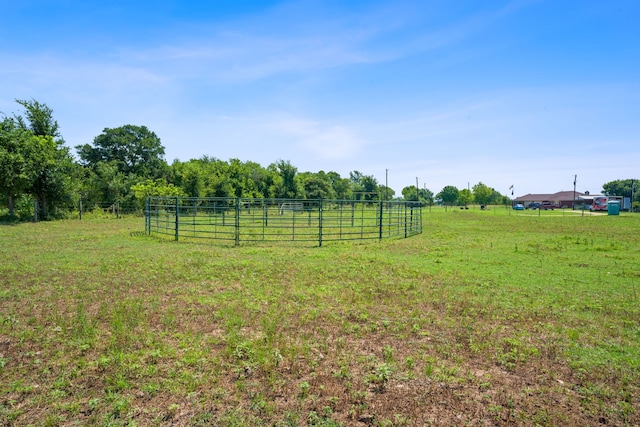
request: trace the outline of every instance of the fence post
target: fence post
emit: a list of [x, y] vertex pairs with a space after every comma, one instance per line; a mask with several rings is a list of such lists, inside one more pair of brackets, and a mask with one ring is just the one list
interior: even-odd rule
[[264, 226], [263, 229], [263, 237], [264, 239], [264, 227], [269, 227], [268, 226], [268, 207], [265, 202], [264, 200], [262, 201], [263, 209]]
[[235, 246], [239, 246], [240, 220], [240, 198], [236, 196], [235, 213]]
[[175, 197], [175, 241], [178, 241], [179, 237], [179, 201], [178, 197]]
[[82, 202], [82, 198], [80, 198], [79, 203], [79, 220], [82, 220], [82, 215], [83, 211], [82, 213], [83, 207]]
[[383, 236], [383, 202], [381, 199], [379, 202], [379, 240], [382, 240]]
[[413, 219], [414, 208], [413, 204], [411, 204], [410, 211], [410, 230], [413, 230], [414, 224], [414, 217]]
[[323, 207], [322, 200], [319, 200], [319, 212], [318, 216], [319, 220], [319, 246], [322, 247], [323, 229], [323, 225], [322, 221], [323, 215]]
[[150, 197], [145, 198], [145, 206], [144, 210], [145, 220], [145, 230], [149, 236], [150, 234], [151, 227], [150, 208]]
[[408, 203], [410, 202], [405, 202], [404, 207], [404, 237], [407, 238], [407, 215]]

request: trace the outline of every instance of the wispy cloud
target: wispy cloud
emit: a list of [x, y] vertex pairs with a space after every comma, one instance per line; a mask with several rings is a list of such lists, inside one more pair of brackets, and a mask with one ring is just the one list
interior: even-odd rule
[[[338, 19], [332, 15], [315, 20], [306, 13], [297, 15], [304, 21], [296, 23], [278, 7], [265, 20], [273, 25], [266, 26], [256, 19], [238, 20], [230, 24], [212, 24], [182, 36], [138, 44], [133, 41], [129, 45], [113, 46], [110, 51], [100, 51], [80, 59], [63, 51], [52, 51], [2, 58], [5, 65], [17, 64], [13, 72], [29, 83], [57, 82], [67, 85], [81, 85], [107, 89], [130, 88], [187, 80], [195, 77], [210, 84], [244, 83], [281, 75], [321, 72], [328, 69], [384, 62], [457, 43], [523, 6], [526, 2], [513, 2], [499, 10], [485, 12], [439, 26], [432, 23], [424, 27], [418, 17], [410, 13], [415, 4], [409, 2], [406, 10], [384, 4], [368, 9], [361, 14], [346, 13]], [[396, 43], [378, 43], [387, 38], [394, 39]], [[273, 22], [282, 24], [274, 27]]]
[[130, 63], [145, 67], [157, 67], [174, 79], [188, 78], [196, 75], [211, 82], [226, 83], [239, 83], [258, 80], [281, 74], [315, 72], [333, 68], [380, 61], [380, 56], [361, 48], [356, 41], [347, 41], [344, 33], [323, 35], [303, 34], [294, 37], [288, 36], [259, 35], [249, 33], [225, 32], [212, 35], [204, 39], [191, 40], [183, 44], [171, 44], [146, 50], [123, 50], [117, 60], [126, 63]]
[[358, 137], [354, 131], [348, 127], [343, 125], [323, 124], [318, 122], [293, 118], [288, 118], [276, 122], [268, 126], [277, 132], [281, 133], [294, 139], [299, 147], [308, 152], [309, 155], [323, 159], [349, 159], [358, 154], [361, 149], [365, 146], [365, 141]]
[[[310, 13], [296, 15], [302, 23], [288, 15], [278, 16], [279, 8], [263, 20], [273, 23], [268, 28], [254, 19], [201, 29], [194, 35], [161, 42], [149, 47], [139, 46], [124, 47], [114, 54], [112, 60], [144, 67], [157, 67], [175, 78], [185, 78], [195, 75], [223, 83], [252, 81], [283, 74], [317, 72], [329, 69], [362, 64], [372, 64], [394, 60], [418, 53], [441, 48], [460, 42], [530, 3], [519, 1], [510, 3], [500, 9], [480, 12], [457, 21], [449, 21], [443, 24], [421, 22], [419, 17], [423, 10], [415, 10], [416, 3], [408, 3], [406, 10], [384, 4], [367, 10], [361, 14], [346, 13], [338, 18], [334, 16], [311, 19]], [[394, 43], [380, 42], [390, 38]], [[273, 21], [281, 24], [274, 27]]]

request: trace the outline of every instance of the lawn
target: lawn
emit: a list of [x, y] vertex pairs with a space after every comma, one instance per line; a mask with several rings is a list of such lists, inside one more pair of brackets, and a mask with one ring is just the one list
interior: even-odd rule
[[433, 210], [424, 212], [422, 234], [406, 239], [325, 244], [247, 244], [236, 247], [208, 242], [177, 242], [145, 236], [143, 218], [95, 219], [0, 225], [0, 425], [74, 426], [223, 425], [305, 426], [518, 425], [611, 426], [640, 425], [640, 216], [593, 216], [555, 212], [516, 213], [505, 209]]

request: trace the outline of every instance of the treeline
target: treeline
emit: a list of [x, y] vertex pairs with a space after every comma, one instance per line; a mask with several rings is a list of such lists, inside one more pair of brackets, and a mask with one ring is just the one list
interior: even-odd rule
[[228, 197], [366, 200], [390, 200], [396, 198], [428, 204], [439, 203], [448, 205], [477, 203], [482, 204], [507, 203], [508, 199], [480, 182], [474, 186], [472, 191], [448, 186], [436, 195], [428, 189], [409, 186], [402, 189], [402, 195], [397, 197], [394, 190], [378, 183], [374, 177], [357, 171], [350, 172], [348, 177], [342, 177], [336, 172], [300, 172], [289, 161], [279, 160], [265, 167], [251, 161], [244, 162], [236, 159], [226, 161], [207, 156], [183, 162], [176, 159], [171, 165], [166, 162], [164, 148], [159, 137], [145, 126], [126, 125], [116, 128], [107, 128], [90, 143], [76, 146], [77, 159], [72, 155], [60, 133], [51, 108], [34, 100], [16, 100], [24, 109], [23, 113], [10, 116], [2, 114], [0, 126], [0, 215], [27, 219], [36, 214], [41, 218], [63, 217], [77, 210], [81, 200], [85, 207], [117, 204], [141, 209], [146, 196]]
[[[454, 186], [446, 186], [436, 195], [428, 189], [405, 186], [397, 197], [394, 190], [378, 183], [374, 177], [357, 171], [350, 172], [348, 177], [342, 177], [336, 172], [300, 172], [289, 161], [279, 160], [265, 167], [255, 162], [233, 159], [226, 161], [207, 156], [187, 161], [166, 162], [164, 148], [159, 137], [145, 126], [126, 125], [116, 128], [107, 128], [90, 143], [76, 146], [77, 159], [72, 155], [61, 135], [51, 108], [35, 100], [15, 100], [24, 110], [21, 114], [5, 115], [0, 112], [0, 217], [29, 219], [35, 214], [44, 219], [66, 216], [78, 209], [80, 201], [86, 206], [103, 206], [115, 203], [141, 209], [146, 196], [228, 197], [384, 200], [401, 199], [429, 204], [457, 205], [482, 204], [507, 204], [509, 199], [481, 182], [468, 189], [458, 189]], [[605, 189], [613, 191], [632, 191], [629, 180], [605, 184]]]
[[[177, 160], [170, 164], [166, 162], [164, 148], [159, 137], [145, 126], [126, 125], [116, 128], [107, 128], [90, 143], [76, 146], [77, 159], [72, 155], [60, 133], [51, 108], [34, 100], [16, 100], [25, 109], [21, 114], [1, 115], [0, 130], [0, 215], [27, 219], [32, 217], [35, 210], [40, 218], [63, 217], [77, 210], [80, 200], [86, 206], [114, 204], [142, 207], [144, 199], [149, 195], [166, 196], [337, 199], [379, 200], [395, 198], [394, 190], [378, 183], [373, 176], [354, 171], [345, 179], [336, 172], [300, 172], [289, 161], [279, 160], [265, 167], [255, 162], [233, 159], [226, 161], [206, 156], [184, 162]], [[432, 194], [427, 190], [413, 191], [405, 189], [410, 198], [426, 201], [425, 196]]]

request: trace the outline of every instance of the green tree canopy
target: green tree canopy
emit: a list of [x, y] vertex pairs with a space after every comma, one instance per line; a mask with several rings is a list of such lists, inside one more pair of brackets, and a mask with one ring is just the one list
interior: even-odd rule
[[638, 194], [638, 180], [630, 179], [622, 179], [620, 180], [616, 180], [603, 184], [603, 193], [608, 196], [613, 196], [632, 197], [632, 185], [635, 180], [635, 193]]
[[268, 198], [273, 198], [275, 193], [275, 184], [277, 179], [277, 175], [255, 162], [248, 161], [244, 165], [245, 172], [251, 180], [255, 189], [255, 197]]
[[481, 205], [487, 205], [495, 201], [493, 200], [494, 196], [494, 190], [481, 182], [480, 182], [473, 186], [473, 195], [475, 202]]
[[395, 197], [395, 192], [396, 191], [391, 188], [381, 184], [379, 186], [378, 184], [378, 189], [380, 196], [383, 200], [391, 200]]
[[168, 184], [160, 178], [156, 180], [148, 180], [134, 184], [131, 188], [140, 206], [142, 206], [146, 198], [150, 196], [177, 197], [182, 197], [187, 195], [185, 193], [181, 188], [177, 187], [172, 184]]
[[332, 171], [327, 173], [332, 185], [336, 198], [342, 200], [348, 200], [352, 198], [352, 190], [349, 178], [342, 178], [336, 171]]
[[16, 100], [16, 102], [24, 108], [23, 116], [13, 115], [19, 127], [38, 137], [46, 137], [54, 141], [54, 145], [46, 144], [47, 153], [43, 154], [52, 158], [52, 160], [43, 165], [28, 192], [39, 200], [40, 213], [42, 217], [47, 218], [49, 210], [48, 205], [52, 204], [58, 207], [71, 207], [76, 192], [73, 180], [77, 175], [77, 166], [74, 161], [60, 134], [58, 122], [53, 118], [53, 110], [45, 104], [33, 99], [29, 100]]
[[473, 203], [474, 199], [474, 195], [473, 194], [469, 189], [465, 188], [461, 190], [460, 190], [458, 194], [457, 203], [462, 206], [467, 206], [472, 203]]
[[303, 183], [305, 194], [306, 199], [330, 199], [334, 198], [334, 192], [330, 180], [320, 175], [316, 174], [310, 174], [305, 178], [303, 178]]
[[350, 181], [352, 190], [358, 200], [377, 200], [379, 195], [378, 181], [371, 175], [365, 175], [357, 170], [350, 172]]
[[32, 191], [40, 175], [55, 163], [56, 144], [51, 136], [35, 136], [32, 131], [26, 129], [13, 119], [5, 117], [0, 124], [0, 187], [2, 192], [8, 199], [9, 214], [14, 215], [13, 198], [21, 194], [28, 193]]
[[16, 100], [16, 102], [25, 108], [24, 115], [26, 117], [26, 121], [22, 116], [14, 116], [22, 128], [30, 130], [35, 136], [49, 136], [60, 139], [56, 142], [59, 144], [63, 143], [59, 130], [59, 126], [57, 122], [53, 117], [53, 110], [45, 104], [42, 104], [32, 98], [31, 100]]
[[429, 205], [432, 205], [434, 201], [434, 193], [430, 190], [426, 188], [419, 189], [420, 201]]
[[164, 158], [165, 151], [158, 136], [144, 126], [125, 125], [117, 128], [105, 128], [102, 133], [94, 139], [93, 146], [88, 144], [76, 146], [77, 151], [82, 163], [87, 166], [95, 168], [97, 164], [102, 162], [107, 163], [113, 162], [117, 165], [118, 171], [126, 175], [133, 174], [141, 177], [154, 179], [164, 177], [166, 166]]
[[432, 204], [434, 196], [432, 192], [428, 189], [424, 188], [416, 190], [416, 185], [410, 185], [412, 186], [407, 186], [402, 189], [403, 198], [408, 201], [419, 201], [426, 204]]
[[297, 177], [297, 168], [292, 165], [290, 161], [278, 160], [276, 163], [271, 165], [272, 170], [276, 170], [280, 178], [279, 182], [276, 187], [276, 197], [281, 198], [293, 198], [302, 197], [304, 190]]
[[437, 194], [436, 198], [442, 201], [443, 204], [451, 206], [455, 204], [458, 198], [459, 190], [454, 186], [446, 186]]
[[403, 198], [407, 201], [418, 201], [419, 197], [419, 192], [414, 184], [403, 188], [402, 191]]

